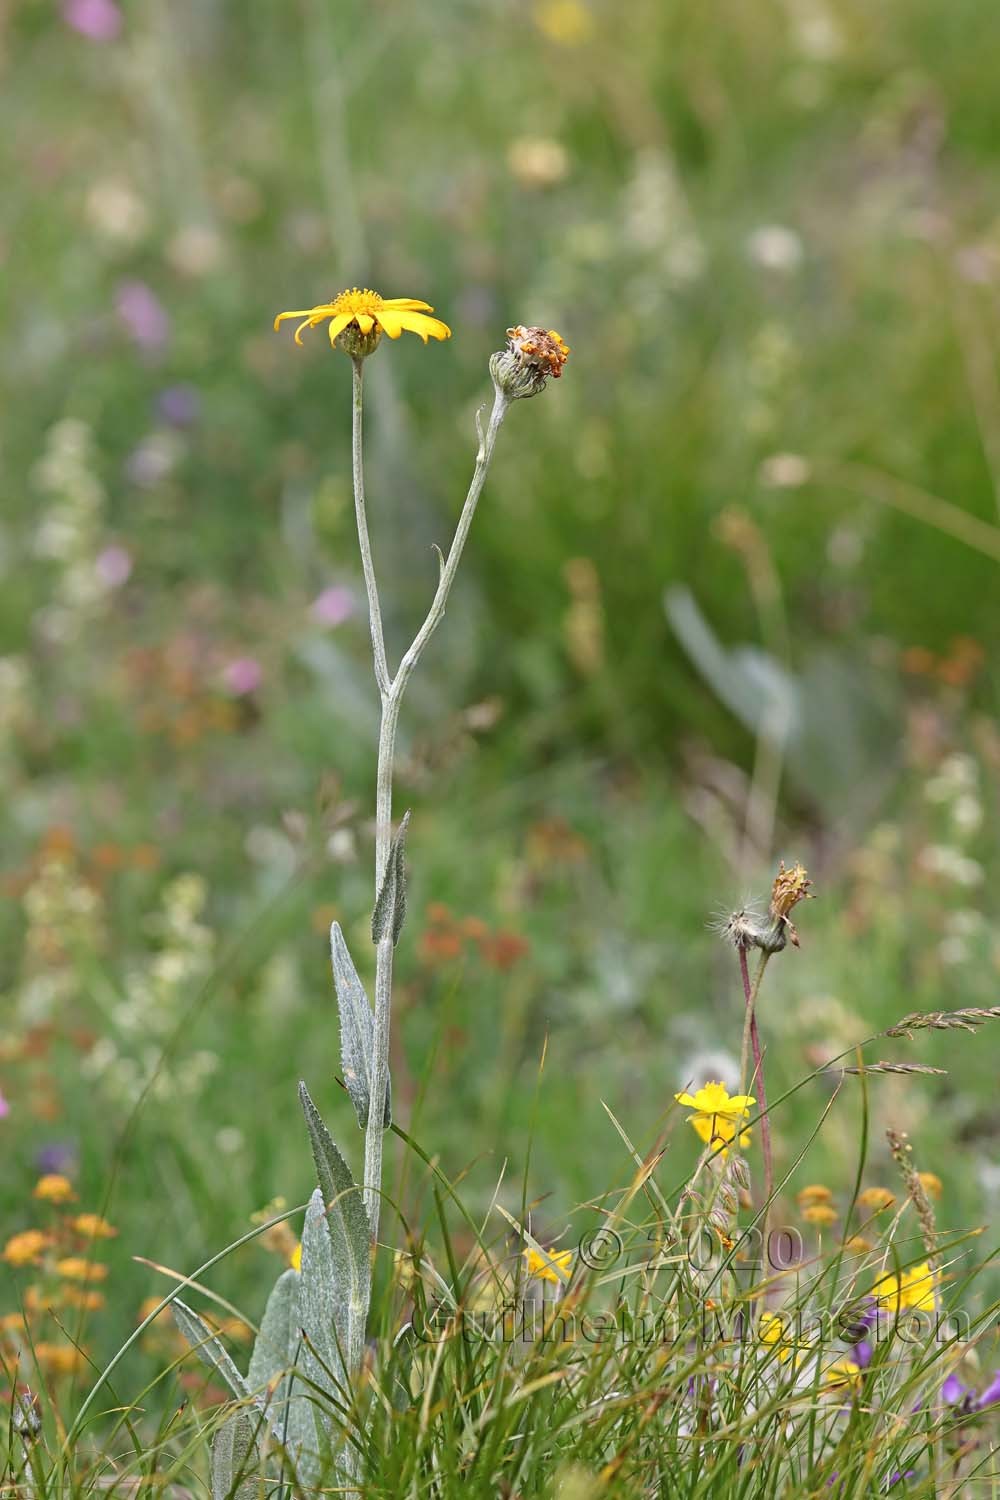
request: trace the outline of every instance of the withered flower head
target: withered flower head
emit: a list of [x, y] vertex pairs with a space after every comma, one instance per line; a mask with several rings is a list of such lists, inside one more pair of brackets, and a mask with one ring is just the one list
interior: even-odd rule
[[782, 860], [773, 885], [769, 913], [776, 929], [782, 937], [786, 936], [795, 946], [799, 946], [798, 934], [789, 914], [802, 899], [812, 899], [811, 881], [802, 863], [796, 863], [787, 870]]
[[544, 389], [548, 379], [560, 377], [570, 351], [558, 332], [534, 326], [528, 327], [517, 325], [507, 330], [508, 344], [506, 349], [494, 354], [490, 361], [491, 374], [498, 389], [510, 399], [526, 398], [537, 395]]

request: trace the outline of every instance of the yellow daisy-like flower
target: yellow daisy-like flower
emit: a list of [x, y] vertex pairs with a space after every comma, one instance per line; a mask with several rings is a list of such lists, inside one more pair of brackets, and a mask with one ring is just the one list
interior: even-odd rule
[[33, 1196], [38, 1199], [56, 1204], [62, 1204], [74, 1199], [76, 1195], [68, 1178], [61, 1174], [46, 1174], [39, 1179], [33, 1190]]
[[800, 1207], [804, 1208], [812, 1204], [830, 1202], [833, 1197], [832, 1191], [827, 1186], [820, 1184], [810, 1184], [800, 1190], [797, 1194], [797, 1201]]
[[756, 1100], [753, 1096], [743, 1095], [730, 1096], [724, 1084], [710, 1080], [693, 1094], [685, 1092], [675, 1094], [675, 1101], [696, 1112], [689, 1116], [689, 1121], [702, 1141], [707, 1145], [732, 1144], [738, 1135], [740, 1147], [749, 1146], [751, 1132], [741, 1127]]
[[21, 1266], [37, 1262], [42, 1252], [50, 1243], [50, 1237], [41, 1231], [27, 1230], [14, 1235], [6, 1242], [1, 1258], [13, 1266]]
[[792, 1357], [793, 1348], [786, 1335], [785, 1315], [775, 1312], [766, 1312], [761, 1315], [759, 1322], [759, 1336], [762, 1343], [767, 1346], [776, 1346], [776, 1352], [780, 1362], [785, 1363]]
[[86, 1358], [82, 1351], [71, 1345], [44, 1341], [34, 1344], [34, 1356], [39, 1368], [52, 1375], [72, 1374], [86, 1367]]
[[928, 1171], [918, 1173], [918, 1179], [928, 1196], [940, 1200], [943, 1190], [943, 1182], [937, 1174]]
[[573, 1252], [569, 1249], [561, 1251], [552, 1250], [542, 1254], [530, 1247], [523, 1251], [528, 1276], [560, 1285], [568, 1283], [572, 1271]]
[[897, 1314], [904, 1310], [933, 1313], [936, 1307], [936, 1278], [928, 1263], [924, 1263], [902, 1271], [899, 1276], [889, 1273], [878, 1280], [872, 1290], [872, 1296], [889, 1311]]
[[879, 1186], [874, 1186], [864, 1190], [858, 1195], [857, 1202], [859, 1207], [879, 1212], [895, 1204], [895, 1196], [889, 1189]]
[[111, 1238], [117, 1235], [118, 1231], [101, 1216], [93, 1213], [82, 1213], [75, 1216], [71, 1221], [72, 1228], [79, 1234], [89, 1238]]
[[434, 309], [426, 302], [408, 298], [386, 299], [370, 289], [353, 288], [342, 292], [330, 302], [309, 309], [283, 312], [275, 318], [274, 325], [276, 331], [284, 319], [297, 318], [302, 319], [295, 331], [295, 342], [301, 344], [302, 329], [315, 327], [329, 319], [328, 335], [332, 346], [346, 331], [354, 329], [367, 340], [375, 339], [366, 350], [349, 348], [348, 352], [371, 352], [383, 331], [392, 339], [398, 339], [404, 330], [415, 333], [426, 343], [430, 337], [441, 340], [451, 337], [451, 330], [445, 323], [429, 315]]

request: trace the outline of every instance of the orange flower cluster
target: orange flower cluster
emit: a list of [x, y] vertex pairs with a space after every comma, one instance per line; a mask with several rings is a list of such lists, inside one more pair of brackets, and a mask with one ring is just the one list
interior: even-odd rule
[[466, 955], [470, 945], [477, 949], [480, 957], [487, 966], [501, 972], [507, 972], [530, 952], [530, 944], [524, 936], [510, 929], [491, 930], [485, 922], [475, 917], [457, 918], [444, 903], [431, 903], [427, 909], [427, 927], [420, 938], [420, 956], [427, 965], [436, 966], [454, 961]]
[[913, 646], [905, 649], [901, 656], [901, 665], [904, 672], [911, 676], [928, 678], [950, 687], [964, 687], [971, 684], [982, 669], [985, 659], [985, 651], [981, 644], [973, 638], [966, 636], [953, 637], [946, 654], [938, 655], [923, 646]]

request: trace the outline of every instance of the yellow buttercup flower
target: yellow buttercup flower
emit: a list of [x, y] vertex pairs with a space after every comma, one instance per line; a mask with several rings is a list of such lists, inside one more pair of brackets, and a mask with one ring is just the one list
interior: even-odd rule
[[936, 1307], [935, 1287], [936, 1278], [928, 1263], [924, 1263], [902, 1271], [899, 1276], [889, 1273], [878, 1280], [872, 1290], [872, 1296], [889, 1311], [895, 1313], [905, 1310], [920, 1312], [934, 1312]]
[[38, 1199], [56, 1204], [61, 1204], [72, 1200], [76, 1196], [68, 1178], [61, 1174], [46, 1174], [39, 1179], [33, 1190], [33, 1196]]
[[523, 1251], [528, 1275], [558, 1285], [563, 1285], [569, 1281], [572, 1268], [573, 1252], [569, 1250], [558, 1251], [554, 1250], [548, 1251], [544, 1255], [529, 1247]]
[[749, 1146], [750, 1132], [740, 1127], [750, 1112], [750, 1108], [756, 1101], [753, 1096], [743, 1095], [730, 1096], [724, 1084], [710, 1080], [693, 1094], [685, 1092], [675, 1094], [675, 1101], [696, 1112], [689, 1116], [689, 1121], [702, 1141], [707, 1145], [730, 1144], [739, 1136], [740, 1147]]
[[298, 318], [302, 319], [295, 331], [295, 342], [300, 344], [303, 329], [316, 327], [329, 318], [328, 332], [331, 345], [336, 346], [339, 337], [354, 330], [370, 343], [368, 348], [346, 348], [349, 353], [371, 352], [383, 331], [392, 339], [398, 339], [404, 330], [416, 333], [425, 343], [432, 337], [441, 341], [450, 337], [452, 331], [445, 323], [429, 315], [434, 309], [426, 302], [408, 298], [386, 299], [370, 289], [353, 288], [342, 292], [330, 302], [309, 309], [283, 312], [275, 318], [274, 325], [276, 331], [284, 319]]

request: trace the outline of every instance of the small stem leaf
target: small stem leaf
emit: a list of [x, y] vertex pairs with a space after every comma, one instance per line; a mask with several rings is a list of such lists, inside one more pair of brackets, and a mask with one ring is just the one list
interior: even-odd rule
[[[367, 1126], [370, 1104], [371, 1063], [373, 1046], [373, 1016], [365, 989], [353, 963], [340, 924], [333, 922], [330, 931], [331, 958], [340, 1019], [342, 1059], [344, 1081], [358, 1117], [359, 1126], [364, 1130]], [[384, 1129], [391, 1125], [391, 1094], [387, 1092], [384, 1116]]]
[[299, 1301], [301, 1325], [309, 1343], [302, 1351], [303, 1368], [309, 1380], [333, 1397], [340, 1398], [347, 1383], [343, 1358], [347, 1345], [347, 1290], [343, 1277], [338, 1276], [330, 1234], [326, 1230], [326, 1210], [322, 1190], [315, 1189], [307, 1209], [303, 1233]]
[[236, 1411], [217, 1431], [212, 1446], [211, 1477], [213, 1500], [256, 1500], [259, 1493], [260, 1456], [257, 1448], [255, 1425], [245, 1411]]
[[[361, 1191], [355, 1183], [349, 1167], [333, 1141], [304, 1084], [299, 1083], [300, 1098], [309, 1133], [332, 1256], [333, 1273], [336, 1280], [336, 1301], [346, 1309], [342, 1326], [339, 1330], [342, 1348], [351, 1367], [360, 1362], [370, 1291], [370, 1271], [369, 1250], [370, 1226]], [[303, 1241], [303, 1300], [305, 1296], [305, 1235]], [[313, 1210], [312, 1201], [306, 1222], [308, 1228]]]
[[249, 1396], [249, 1387], [220, 1341], [197, 1314], [179, 1299], [175, 1298], [171, 1306], [175, 1321], [183, 1336], [206, 1365], [215, 1370], [237, 1397], [243, 1399]]
[[385, 938], [391, 936], [393, 945], [397, 944], [405, 918], [406, 908], [405, 877], [405, 839], [411, 814], [408, 810], [402, 820], [391, 844], [384, 877], [376, 902], [372, 920], [372, 938], [376, 946]]

